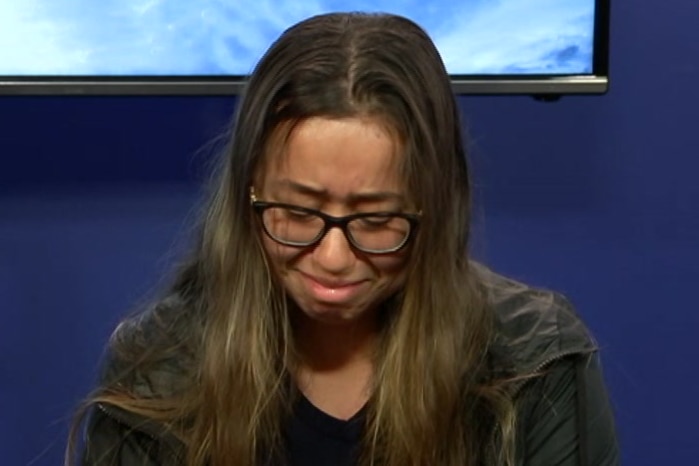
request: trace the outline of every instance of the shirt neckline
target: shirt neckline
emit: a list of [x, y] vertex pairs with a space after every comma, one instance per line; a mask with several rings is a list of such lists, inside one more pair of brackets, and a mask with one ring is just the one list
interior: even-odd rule
[[365, 405], [349, 419], [345, 420], [337, 418], [325, 412], [314, 405], [307, 397], [300, 393], [298, 401], [295, 408], [295, 415], [307, 425], [320, 433], [331, 436], [348, 440], [357, 439], [361, 434], [366, 416], [367, 405]]

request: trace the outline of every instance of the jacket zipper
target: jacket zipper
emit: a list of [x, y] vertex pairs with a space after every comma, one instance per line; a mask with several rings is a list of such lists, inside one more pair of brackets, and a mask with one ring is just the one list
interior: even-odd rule
[[[568, 350], [557, 354], [546, 359], [542, 362], [537, 365], [531, 372], [532, 374], [536, 373], [540, 371], [549, 365], [555, 362], [568, 356], [576, 355], [580, 355], [587, 354], [586, 352], [579, 349], [575, 350]], [[513, 398], [517, 393], [518, 394], [522, 387], [533, 379], [527, 379], [519, 382], [515, 384], [512, 393]], [[591, 353], [594, 350], [590, 350]]]

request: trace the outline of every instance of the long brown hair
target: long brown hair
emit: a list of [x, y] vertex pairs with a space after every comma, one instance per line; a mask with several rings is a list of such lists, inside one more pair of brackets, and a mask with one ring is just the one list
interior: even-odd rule
[[[482, 288], [467, 258], [471, 199], [469, 177], [459, 115], [445, 68], [433, 43], [421, 28], [403, 17], [381, 14], [338, 14], [317, 15], [290, 28], [271, 46], [252, 74], [238, 109], [231, 137], [202, 220], [200, 238], [188, 265], [181, 271], [171, 293], [178, 299], [162, 303], [143, 317], [123, 323], [110, 343], [111, 373], [88, 403], [104, 402], [157, 421], [184, 442], [187, 466], [254, 465], [266, 454], [281, 454], [283, 421], [290, 413], [289, 373], [298, 361], [284, 294], [270, 273], [249, 203], [249, 191], [277, 129], [312, 116], [338, 117], [370, 116], [380, 118], [399, 137], [405, 152], [403, 171], [410, 196], [423, 215], [412, 245], [405, 288], [388, 303], [377, 359], [373, 394], [368, 404], [361, 463], [392, 466], [496, 464], [511, 458], [513, 406], [491, 375], [487, 365], [488, 348], [493, 338], [493, 317]], [[145, 374], [174, 363], [181, 381], [145, 396], [133, 386]]]

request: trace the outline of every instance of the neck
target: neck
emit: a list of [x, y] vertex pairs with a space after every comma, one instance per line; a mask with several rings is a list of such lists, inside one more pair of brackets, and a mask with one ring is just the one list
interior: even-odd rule
[[379, 326], [376, 316], [372, 315], [357, 321], [339, 324], [335, 323], [330, 324], [310, 319], [302, 312], [298, 312], [295, 324], [295, 335], [302, 361], [302, 366], [313, 372], [330, 372], [341, 371], [356, 365], [362, 365], [373, 362], [375, 346], [378, 340]]
[[341, 419], [349, 419], [361, 409], [370, 397], [374, 368], [374, 354], [378, 338], [379, 326], [375, 318], [344, 324], [329, 324], [312, 320], [300, 311], [295, 327], [295, 332], [301, 359], [300, 364], [295, 374], [296, 383], [303, 394], [319, 409], [334, 417]]

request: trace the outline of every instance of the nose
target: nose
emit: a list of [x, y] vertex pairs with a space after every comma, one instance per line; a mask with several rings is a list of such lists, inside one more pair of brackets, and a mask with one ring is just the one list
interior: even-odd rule
[[356, 255], [344, 233], [340, 227], [334, 227], [329, 229], [325, 235], [315, 247], [312, 254], [315, 262], [325, 272], [337, 275], [347, 272], [354, 264], [356, 260]]

